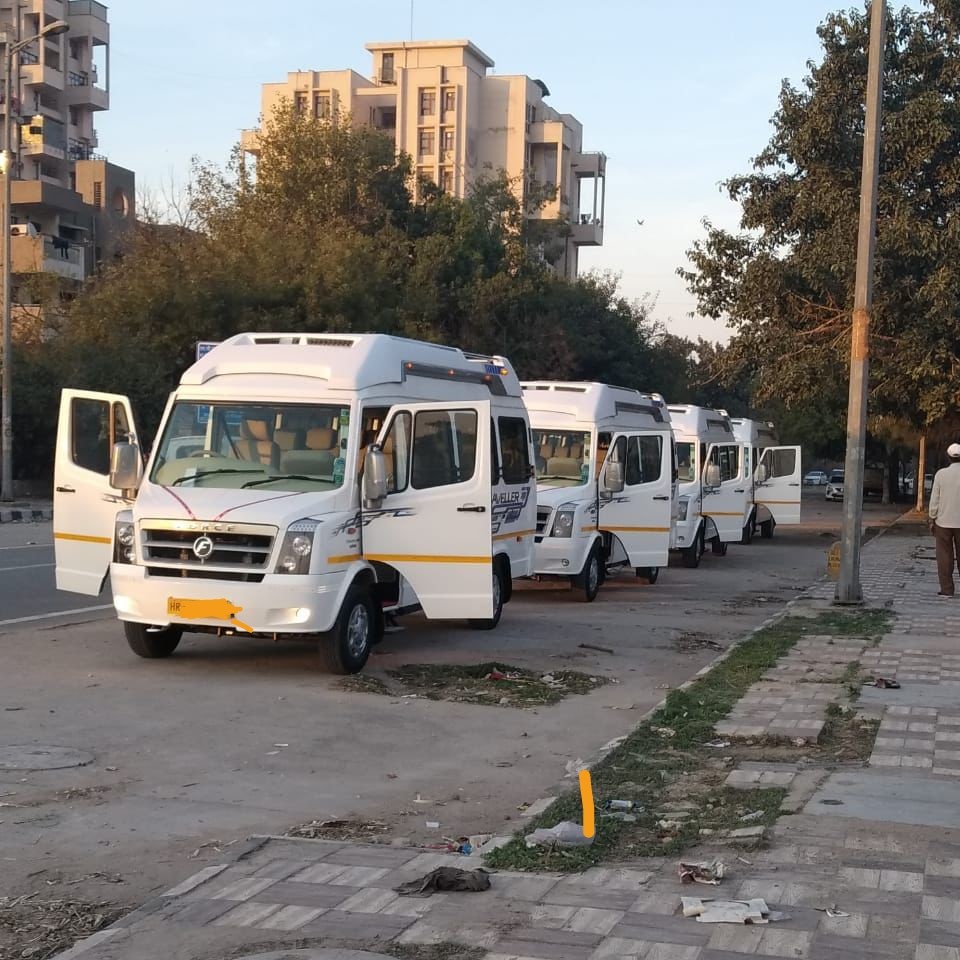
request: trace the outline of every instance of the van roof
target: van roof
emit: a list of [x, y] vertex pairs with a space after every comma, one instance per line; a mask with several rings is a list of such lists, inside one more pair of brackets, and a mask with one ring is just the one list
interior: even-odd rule
[[383, 384], [400, 383], [411, 377], [486, 383], [492, 394], [517, 397], [522, 395], [519, 381], [509, 361], [501, 356], [466, 353], [457, 348], [381, 334], [272, 333], [251, 332], [236, 335], [217, 345], [185, 371], [180, 382], [184, 386], [203, 386], [218, 377], [236, 375], [289, 376], [320, 380], [333, 389], [358, 391]]
[[774, 445], [778, 442], [774, 424], [770, 422], [743, 418], [731, 418], [731, 423], [735, 437], [740, 443], [753, 443], [758, 445], [769, 446]]
[[700, 439], [709, 442], [720, 442], [734, 440], [733, 429], [728, 416], [719, 410], [693, 405], [671, 405], [669, 407], [674, 433], [678, 436]]
[[655, 427], [662, 424], [667, 428], [670, 423], [670, 415], [663, 397], [657, 394], [595, 382], [551, 381], [523, 381], [522, 386], [524, 401], [535, 427], [536, 414], [555, 414], [585, 423], [621, 420], [625, 425]]

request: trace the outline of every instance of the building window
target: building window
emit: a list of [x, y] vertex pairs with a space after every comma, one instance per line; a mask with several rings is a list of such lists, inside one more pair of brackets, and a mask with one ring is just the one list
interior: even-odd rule
[[443, 168], [440, 172], [440, 186], [443, 191], [449, 194], [452, 194], [454, 190], [454, 179], [453, 170], [449, 168]]
[[419, 96], [419, 113], [421, 117], [431, 116], [435, 115], [436, 109], [436, 91], [433, 89], [421, 89]]
[[442, 131], [442, 149], [446, 152], [453, 152], [455, 148], [455, 131], [451, 128], [444, 128]]
[[316, 94], [314, 104], [314, 114], [315, 118], [325, 120], [331, 118], [332, 114], [331, 98], [330, 94]]
[[456, 100], [456, 91], [453, 89], [445, 89], [443, 93], [443, 109], [445, 114], [453, 112], [455, 110]]
[[435, 151], [435, 132], [432, 130], [423, 129], [419, 131], [419, 154], [421, 157], [434, 155]]
[[295, 108], [297, 113], [301, 115], [306, 115], [309, 110], [309, 95], [306, 93], [295, 93]]
[[101, 209], [103, 205], [103, 185], [101, 181], [94, 181], [93, 188], [94, 205], [97, 209]]
[[383, 53], [381, 61], [381, 83], [395, 83], [395, 78], [394, 69], [395, 57], [394, 53]]

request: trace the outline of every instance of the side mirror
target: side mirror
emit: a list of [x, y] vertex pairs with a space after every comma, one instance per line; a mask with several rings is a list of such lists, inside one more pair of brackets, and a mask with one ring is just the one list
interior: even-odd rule
[[721, 477], [719, 464], [709, 463], [704, 470], [703, 479], [704, 488], [708, 490], [717, 490], [721, 485]]
[[376, 508], [387, 494], [388, 486], [387, 466], [386, 459], [380, 446], [374, 443], [366, 450], [362, 487], [364, 506], [370, 508]]
[[138, 489], [142, 475], [143, 463], [138, 444], [130, 442], [118, 442], [112, 447], [109, 483], [112, 488], [120, 490], [133, 490]]
[[767, 469], [764, 464], [760, 464], [756, 469], [755, 474], [755, 482], [759, 484], [765, 483], [767, 479]]
[[624, 488], [624, 481], [623, 468], [621, 463], [615, 461], [607, 460], [603, 474], [601, 484], [602, 493], [612, 494], [622, 492]]

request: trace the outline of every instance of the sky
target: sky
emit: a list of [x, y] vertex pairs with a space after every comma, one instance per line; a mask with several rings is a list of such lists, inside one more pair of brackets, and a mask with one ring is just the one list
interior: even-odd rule
[[[850, 0], [673, 0], [552, 0], [551, 4], [518, 0], [413, 0], [414, 39], [470, 39], [495, 61], [495, 72], [543, 79], [551, 93], [548, 103], [583, 122], [585, 151], [600, 150], [608, 156], [604, 245], [581, 252], [581, 270], [610, 270], [621, 276], [621, 291], [630, 298], [656, 297], [653, 317], [677, 334], [725, 341], [730, 333], [722, 323], [695, 316], [696, 305], [676, 271], [693, 241], [703, 236], [702, 218], [735, 229], [739, 209], [720, 192], [720, 181], [744, 171], [768, 141], [782, 79], [802, 82], [808, 60], [820, 57], [816, 27], [828, 13], [850, 5]], [[111, 110], [97, 118], [99, 149], [113, 162], [137, 171], [138, 189], [157, 193], [164, 184], [188, 182], [191, 158], [225, 162], [242, 129], [257, 125], [261, 83], [281, 81], [292, 70], [353, 68], [367, 76], [372, 71], [365, 42], [411, 39], [411, 0], [268, 0], [114, 0], [109, 4]]]

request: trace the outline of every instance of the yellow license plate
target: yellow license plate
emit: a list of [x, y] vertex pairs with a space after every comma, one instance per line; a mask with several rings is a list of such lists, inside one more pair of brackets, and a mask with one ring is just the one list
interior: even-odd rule
[[183, 609], [183, 602], [180, 598], [169, 597], [167, 601], [167, 614], [170, 616], [180, 616]]

